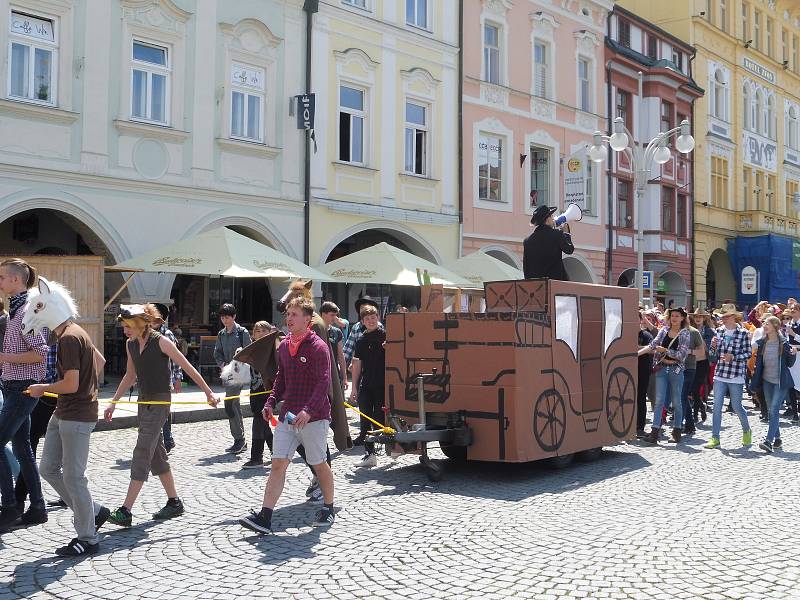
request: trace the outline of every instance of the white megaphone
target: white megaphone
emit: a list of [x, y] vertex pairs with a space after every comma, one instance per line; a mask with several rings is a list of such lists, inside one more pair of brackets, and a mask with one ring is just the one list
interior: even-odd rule
[[560, 227], [567, 223], [581, 220], [583, 215], [582, 211], [578, 205], [572, 202], [563, 213], [554, 218], [554, 223], [556, 227]]

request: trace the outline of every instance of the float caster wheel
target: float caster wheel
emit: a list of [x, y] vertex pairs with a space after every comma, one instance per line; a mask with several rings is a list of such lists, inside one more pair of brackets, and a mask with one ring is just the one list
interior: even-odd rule
[[444, 475], [443, 470], [439, 465], [431, 461], [426, 457], [420, 457], [420, 462], [425, 469], [426, 475], [428, 479], [432, 482], [437, 482], [441, 481]]

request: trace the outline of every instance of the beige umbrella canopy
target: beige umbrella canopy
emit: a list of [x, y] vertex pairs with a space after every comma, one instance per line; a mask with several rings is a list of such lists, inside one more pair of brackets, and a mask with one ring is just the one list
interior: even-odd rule
[[339, 282], [393, 285], [418, 286], [417, 269], [421, 271], [427, 270], [432, 284], [442, 284], [449, 287], [472, 287], [469, 281], [438, 265], [383, 242], [366, 248], [330, 262], [320, 267], [322, 271]]
[[285, 254], [227, 228], [221, 227], [173, 243], [107, 268], [110, 271], [156, 272], [203, 276], [216, 275], [239, 278], [300, 278], [318, 281], [333, 281], [330, 277]]
[[446, 268], [471, 282], [474, 287], [482, 287], [485, 282], [525, 279], [522, 271], [499, 260], [481, 251], [477, 251], [454, 261], [445, 264]]

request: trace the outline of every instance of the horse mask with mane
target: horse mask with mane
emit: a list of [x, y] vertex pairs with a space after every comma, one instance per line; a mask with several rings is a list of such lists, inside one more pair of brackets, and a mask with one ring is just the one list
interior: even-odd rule
[[301, 278], [291, 283], [287, 292], [276, 304], [276, 310], [281, 314], [285, 313], [287, 303], [293, 298], [299, 296], [305, 297], [309, 300], [313, 299], [311, 291], [313, 284], [313, 280], [309, 280], [305, 283]]
[[38, 279], [38, 287], [30, 290], [28, 298], [28, 306], [22, 322], [22, 331], [25, 336], [33, 332], [40, 333], [44, 327], [52, 331], [67, 321], [78, 317], [78, 312], [76, 304], [69, 291], [59, 283], [49, 281], [41, 275]]

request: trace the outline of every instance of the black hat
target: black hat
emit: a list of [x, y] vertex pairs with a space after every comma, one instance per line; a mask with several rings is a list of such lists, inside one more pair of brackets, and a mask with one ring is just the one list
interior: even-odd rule
[[162, 320], [166, 321], [169, 317], [170, 311], [166, 304], [162, 303], [154, 303], [154, 305], [157, 309], [161, 316]]
[[377, 310], [379, 307], [377, 303], [374, 299], [369, 296], [363, 296], [355, 301], [355, 307], [356, 313], [360, 314], [361, 307], [365, 304], [373, 305]]
[[531, 224], [540, 225], [544, 223], [549, 216], [556, 212], [557, 208], [541, 205], [535, 209], [531, 218]]

